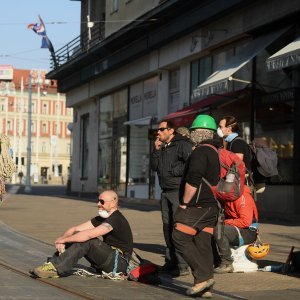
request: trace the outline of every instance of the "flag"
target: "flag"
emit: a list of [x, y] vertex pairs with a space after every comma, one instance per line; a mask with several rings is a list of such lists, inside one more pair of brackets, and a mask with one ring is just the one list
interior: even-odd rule
[[27, 26], [28, 29], [32, 29], [35, 33], [41, 36], [42, 36], [42, 43], [41, 48], [48, 48], [52, 55], [53, 53], [54, 55], [54, 48], [51, 42], [46, 33], [46, 29], [43, 21], [40, 16], [38, 16], [39, 18], [40, 23], [32, 23]]

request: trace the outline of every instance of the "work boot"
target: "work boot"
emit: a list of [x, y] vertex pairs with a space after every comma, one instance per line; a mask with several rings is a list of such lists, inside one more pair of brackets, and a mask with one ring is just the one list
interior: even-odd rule
[[158, 272], [161, 273], [171, 273], [177, 269], [175, 265], [169, 263], [165, 263], [163, 266], [159, 266], [158, 268]]
[[208, 295], [209, 297], [209, 290], [215, 283], [214, 279], [209, 279], [209, 280], [201, 282], [196, 284], [190, 288], [186, 290], [186, 294], [190, 296], [195, 295], [199, 296], [198, 295], [202, 297], [205, 293], [207, 297]]
[[229, 263], [225, 264], [222, 264], [218, 267], [214, 269], [214, 273], [220, 274], [231, 273], [234, 271], [233, 265]]
[[40, 278], [58, 278], [59, 276], [56, 269], [52, 263], [51, 262], [47, 262], [40, 266], [33, 269], [33, 274]]
[[188, 268], [189, 267], [185, 267], [183, 268], [178, 267], [174, 269], [171, 272], [171, 276], [174, 277], [185, 276], [190, 274], [190, 272]]

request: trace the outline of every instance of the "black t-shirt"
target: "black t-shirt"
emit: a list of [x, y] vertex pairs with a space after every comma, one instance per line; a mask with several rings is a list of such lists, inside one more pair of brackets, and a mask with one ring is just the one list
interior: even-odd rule
[[243, 154], [243, 160], [248, 170], [251, 171], [251, 159], [249, 146], [242, 138], [238, 137], [237, 137], [232, 140], [232, 141], [228, 143], [227, 150], [231, 151], [235, 153], [239, 153]]
[[131, 255], [133, 250], [133, 238], [131, 229], [129, 224], [127, 220], [119, 210], [115, 210], [108, 218], [102, 218], [98, 216], [92, 219], [91, 218], [91, 222], [95, 228], [103, 223], [107, 223], [112, 226], [113, 230], [103, 236], [103, 241], [107, 244], [114, 247], [118, 248], [123, 251], [124, 255]]
[[199, 186], [202, 184], [197, 204], [203, 207], [217, 206], [217, 203], [212, 192], [210, 187], [202, 180], [202, 176], [213, 186], [217, 184], [219, 180], [220, 168], [218, 154], [215, 150], [208, 146], [198, 146], [192, 153], [187, 161], [185, 170], [183, 178], [181, 183], [180, 190], [180, 198], [181, 204], [183, 201], [184, 188], [186, 182], [192, 186], [197, 187], [197, 191], [191, 200], [189, 206], [196, 205], [197, 195], [199, 191]]

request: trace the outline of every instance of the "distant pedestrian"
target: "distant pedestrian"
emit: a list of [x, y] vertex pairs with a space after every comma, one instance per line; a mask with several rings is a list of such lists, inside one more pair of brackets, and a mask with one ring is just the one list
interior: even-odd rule
[[166, 244], [165, 262], [164, 266], [160, 268], [160, 271], [170, 273], [174, 276], [181, 276], [189, 274], [187, 263], [184, 260], [181, 255], [175, 248], [172, 240], [173, 224], [173, 217], [179, 205], [179, 188], [186, 162], [192, 150], [192, 143], [188, 138], [177, 133], [172, 122], [168, 121], [163, 121], [158, 125], [157, 134], [157, 138], [154, 144], [154, 148], [151, 159], [151, 167], [153, 171], [156, 171], [159, 179], [159, 183], [162, 190], [161, 197], [161, 208], [163, 227], [163, 231]]
[[118, 208], [118, 195], [111, 189], [100, 194], [97, 200], [98, 204], [98, 216], [82, 224], [69, 228], [63, 235], [56, 239], [55, 243], [55, 247], [57, 251], [49, 260], [41, 266], [34, 268], [32, 272], [35, 276], [42, 278], [52, 278], [59, 277], [71, 270], [80, 258], [85, 257], [97, 271], [102, 271], [109, 273], [114, 271], [119, 272], [126, 273], [128, 265], [133, 249], [133, 238], [130, 226], [128, 222]]

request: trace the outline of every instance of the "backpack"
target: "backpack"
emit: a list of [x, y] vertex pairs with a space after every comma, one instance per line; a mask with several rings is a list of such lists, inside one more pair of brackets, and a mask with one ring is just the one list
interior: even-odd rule
[[245, 180], [245, 176], [246, 168], [244, 162], [234, 153], [225, 149], [217, 149], [213, 146], [208, 144], [204, 144], [200, 146], [207, 146], [215, 150], [218, 154], [220, 165], [220, 170], [219, 181], [216, 186], [212, 186], [203, 176], [202, 180], [210, 187], [216, 199], [221, 201], [234, 201], [241, 197], [244, 191]]
[[156, 285], [161, 283], [158, 273], [158, 269], [156, 265], [149, 261], [142, 259], [134, 250], [129, 261], [129, 264], [127, 272], [127, 279], [131, 281], [140, 282], [146, 284], [151, 284]]
[[[257, 171], [261, 176], [266, 178], [278, 175], [278, 171], [277, 167], [278, 159], [276, 150], [267, 147], [265, 141], [261, 139], [256, 139], [250, 144], [248, 144], [249, 149], [250, 153], [251, 165], [253, 169], [253, 172]], [[239, 139], [244, 140], [240, 137], [238, 137], [233, 140]]]

